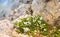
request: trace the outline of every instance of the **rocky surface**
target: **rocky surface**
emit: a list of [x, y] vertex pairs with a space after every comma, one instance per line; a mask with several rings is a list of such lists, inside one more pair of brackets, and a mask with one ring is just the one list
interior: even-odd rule
[[11, 35], [13, 31], [13, 24], [12, 24], [7, 20], [1, 20], [0, 23], [0, 37], [12, 37], [12, 35]]
[[14, 27], [14, 26], [10, 21], [5, 19], [6, 20], [0, 20], [0, 37], [30, 37], [27, 35], [23, 34], [19, 34], [17, 33], [15, 28]]
[[[54, 23], [56, 20], [60, 15], [60, 9], [59, 11], [60, 5], [58, 0], [52, 0], [50, 1], [46, 4], [45, 11], [47, 11], [43, 14], [45, 19], [48, 19], [46, 21], [52, 24], [54, 24]], [[46, 14], [46, 18], [45, 16]], [[44, 14], [45, 14], [45, 15], [44, 16]]]
[[13, 20], [19, 17], [20, 16], [28, 14], [30, 14], [30, 10], [31, 12], [30, 7], [32, 7], [28, 4], [21, 4], [19, 7], [10, 13], [9, 12], [8, 17], [6, 14], [4, 18], [9, 20]]
[[[9, 3], [9, 0], [6, 0], [5, 3], [7, 1], [9, 4], [6, 3], [4, 6], [2, 2], [2, 6], [0, 8], [0, 19], [6, 19], [10, 20], [10, 21], [15, 19], [22, 15], [30, 14], [31, 12], [31, 7], [30, 3], [26, 3], [29, 2], [33, 1], [31, 0], [19, 0], [15, 1], [17, 0], [13, 1], [11, 0]], [[9, 5], [10, 3], [11, 5]], [[11, 3], [12, 3], [13, 4], [11, 4]]]
[[[56, 22], [56, 19], [58, 19], [58, 17], [60, 17], [60, 0], [45, 0], [45, 1], [44, 0], [33, 0], [33, 2], [32, 2], [32, 9], [35, 12], [33, 14], [39, 14], [39, 13], [42, 14], [43, 18], [46, 22], [50, 24], [54, 24]], [[35, 2], [35, 3], [34, 3]], [[58, 21], [57, 22], [58, 22]]]
[[[14, 2], [10, 1], [10, 2], [9, 1], [4, 5], [4, 3], [0, 3], [0, 4], [2, 4], [2, 6], [0, 6], [0, 20], [2, 17], [3, 19], [9, 19], [9, 20], [13, 20], [19, 17], [19, 16], [21, 16], [21, 15], [31, 14], [32, 12], [33, 14], [42, 14], [43, 18], [46, 22], [48, 22], [49, 24], [54, 24], [59, 17], [60, 16], [60, 0], [19, 0], [17, 1], [15, 0], [15, 1], [13, 1]], [[9, 2], [9, 4], [7, 4]], [[7, 1], [7, 0], [5, 2]], [[6, 6], [4, 7], [4, 6]], [[11, 2], [12, 2], [12, 3]], [[10, 4], [10, 5], [9, 5]], [[58, 21], [57, 22], [58, 22]]]
[[[0, 0], [0, 3], [1, 5], [0, 5], [0, 19], [7, 19], [11, 21], [19, 17], [19, 16], [26, 15], [26, 14], [33, 14], [34, 16], [35, 14], [39, 14], [39, 15], [42, 14], [43, 19], [49, 24], [52, 24], [52, 25], [59, 24], [60, 25], [60, 0], [14, 0], [14, 1], [13, 0], [5, 0], [5, 1], [4, 0]], [[12, 37], [12, 36], [10, 36], [12, 32], [11, 32], [13, 28], [13, 26], [10, 25], [10, 22], [8, 21], [7, 23], [6, 20], [2, 20], [2, 21], [0, 21], [0, 27], [1, 29], [0, 29], [1, 32], [0, 33], [0, 37]], [[1, 36], [4, 35], [4, 36]], [[3, 24], [3, 23], [5, 23]], [[2, 26], [4, 26], [2, 27]], [[6, 30], [6, 29], [8, 29]], [[5, 31], [7, 31], [5, 32]], [[2, 34], [2, 33], [4, 33]], [[9, 22], [9, 23], [8, 22]], [[8, 25], [7, 25], [8, 24]], [[3, 28], [3, 29], [2, 28]], [[1, 30], [2, 30], [2, 31]], [[14, 30], [13, 30], [14, 31]], [[18, 35], [18, 34], [17, 34]]]
[[33, 0], [19, 0], [21, 3], [28, 4], [32, 3]]

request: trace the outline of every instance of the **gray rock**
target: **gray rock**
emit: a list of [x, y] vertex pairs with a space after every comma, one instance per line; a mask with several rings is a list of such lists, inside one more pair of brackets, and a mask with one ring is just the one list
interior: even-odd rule
[[[33, 0], [32, 5], [33, 14], [42, 14], [44, 20], [49, 24], [54, 24], [55, 20], [60, 16], [60, 4], [59, 0], [48, 0], [50, 1], [44, 0]], [[58, 21], [57, 20], [57, 22], [58, 22]]]
[[13, 24], [8, 20], [4, 19], [5, 20], [0, 20], [0, 37], [30, 37], [27, 35], [23, 34], [19, 34], [15, 31], [17, 30], [15, 29]]
[[[44, 18], [49, 24], [54, 24], [54, 22], [56, 22], [56, 19], [60, 16], [60, 10], [59, 9], [60, 9], [60, 5], [58, 0], [52, 0], [48, 2], [46, 5], [46, 7], [45, 7], [45, 12], [42, 13], [45, 13], [43, 14]], [[45, 14], [45, 15], [44, 14]], [[58, 21], [57, 22], [58, 22]]]
[[0, 23], [0, 37], [12, 37], [9, 35], [11, 35], [13, 28], [13, 24], [12, 24], [7, 20], [1, 20]]
[[42, 0], [33, 0], [32, 5], [32, 9], [34, 13], [32, 14], [40, 14], [38, 13], [42, 12], [43, 8], [44, 10], [45, 3], [44, 2], [46, 1]]
[[18, 0], [22, 3], [27, 4], [32, 3], [33, 0]]
[[[13, 0], [15, 1], [11, 0], [10, 1], [8, 0], [3, 1], [5, 2], [1, 2], [4, 0], [0, 1], [1, 6], [0, 7], [0, 19], [4, 19], [13, 20], [20, 16], [21, 15], [30, 14], [31, 8], [30, 4], [25, 4], [26, 3], [29, 1], [30, 2], [33, 0]], [[7, 2], [6, 3], [6, 4], [3, 3]], [[24, 3], [24, 4], [23, 4], [23, 3]]]
[[19, 17], [20, 16], [28, 14], [30, 14], [31, 9], [29, 8], [31, 7], [30, 4], [21, 4], [20, 6], [13, 11], [11, 9], [11, 13], [9, 10], [10, 13], [7, 13], [4, 18], [10, 20], [11, 21]]
[[[3, 19], [13, 20], [19, 17], [19, 16], [26, 15], [26, 14], [31, 14], [31, 12], [33, 13], [33, 16], [34, 14], [42, 14], [43, 18], [47, 23], [49, 23], [49, 24], [54, 24], [54, 23], [56, 20], [60, 16], [60, 0], [15, 0], [15, 1], [12, 1], [10, 0], [10, 2], [8, 1], [5, 5], [4, 4], [7, 0], [3, 3], [0, 1], [0, 3], [2, 6], [0, 6], [0, 20], [2, 17]], [[31, 2], [30, 4], [29, 2]], [[9, 2], [9, 3], [8, 3]], [[7, 3], [8, 3], [8, 4]], [[32, 11], [31, 11], [32, 10]]]
[[[12, 9], [13, 10], [19, 6], [20, 4], [18, 0], [13, 0], [15, 1], [11, 0], [0, 0], [0, 18], [4, 17], [6, 14], [12, 13]], [[7, 16], [8, 16], [8, 15], [7, 14]]]

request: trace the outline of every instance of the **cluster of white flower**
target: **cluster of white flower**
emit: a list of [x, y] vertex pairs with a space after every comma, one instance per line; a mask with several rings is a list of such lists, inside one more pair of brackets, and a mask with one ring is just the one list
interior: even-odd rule
[[27, 32], [31, 30], [27, 27], [23, 28], [25, 33], [26, 32]]

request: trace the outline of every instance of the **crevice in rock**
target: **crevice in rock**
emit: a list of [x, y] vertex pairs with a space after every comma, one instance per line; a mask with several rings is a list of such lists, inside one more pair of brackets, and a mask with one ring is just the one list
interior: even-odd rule
[[45, 0], [45, 2], [48, 2], [52, 0], [50, 0]]

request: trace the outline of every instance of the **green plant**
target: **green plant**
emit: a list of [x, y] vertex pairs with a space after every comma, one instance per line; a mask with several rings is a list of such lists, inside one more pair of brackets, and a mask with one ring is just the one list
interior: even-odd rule
[[[18, 32], [22, 33], [26, 33], [26, 34], [30, 35], [30, 34], [34, 36], [35, 33], [38, 33], [43, 35], [46, 36], [51, 37], [49, 36], [54, 37], [52, 36], [56, 37], [60, 37], [60, 33], [59, 28], [55, 26], [56, 28], [53, 28], [54, 26], [48, 25], [43, 19], [40, 15], [35, 15], [33, 16], [29, 15], [25, 15], [27, 16], [22, 16], [17, 19], [13, 21], [13, 25], [14, 23], [16, 27], [18, 31]], [[53, 29], [50, 30], [51, 27]], [[49, 32], [52, 31], [51, 33]], [[51, 34], [52, 34], [52, 35], [51, 36]]]

